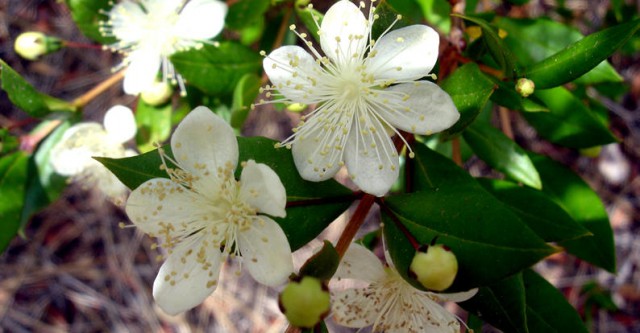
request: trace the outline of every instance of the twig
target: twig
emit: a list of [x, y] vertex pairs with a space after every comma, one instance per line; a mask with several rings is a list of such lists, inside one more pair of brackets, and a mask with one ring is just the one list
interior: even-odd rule
[[115, 74], [99, 84], [95, 87], [79, 97], [72, 101], [72, 105], [79, 108], [83, 107], [96, 97], [117, 83], [121, 81], [124, 77], [125, 70], [121, 70]]

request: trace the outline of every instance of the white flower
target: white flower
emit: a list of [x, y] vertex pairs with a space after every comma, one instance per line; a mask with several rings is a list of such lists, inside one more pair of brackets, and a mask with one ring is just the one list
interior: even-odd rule
[[[334, 320], [341, 325], [354, 328], [359, 328], [373, 325], [373, 332], [406, 333], [435, 332], [453, 332], [458, 333], [460, 329], [459, 319], [441, 306], [438, 302], [449, 301], [462, 302], [476, 295], [477, 289], [464, 292], [449, 294], [442, 294], [418, 290], [402, 278], [393, 266], [385, 268], [374, 254], [359, 244], [353, 243], [344, 256], [334, 277], [338, 279], [351, 279], [362, 282], [366, 285], [360, 288], [353, 288], [334, 293], [332, 311]], [[392, 262], [386, 252], [388, 264]]]
[[127, 107], [117, 104], [107, 111], [104, 118], [104, 126], [94, 122], [88, 122], [77, 124], [66, 130], [61, 139], [51, 150], [51, 164], [56, 172], [65, 176], [70, 176], [72, 180], [84, 183], [85, 186], [95, 186], [108, 196], [115, 199], [124, 194], [127, 188], [104, 166], [91, 157], [100, 157], [119, 158], [136, 155], [134, 151], [124, 148], [123, 143], [134, 137], [136, 132], [136, 125], [132, 111]]
[[[126, 205], [126, 213], [134, 224], [143, 231], [160, 240], [168, 255], [155, 280], [153, 287], [154, 298], [163, 310], [171, 314], [183, 312], [199, 304], [216, 289], [221, 263], [229, 256], [242, 258], [241, 262], [258, 282], [271, 286], [284, 283], [293, 270], [291, 251], [285, 234], [277, 223], [262, 213], [278, 217], [285, 217], [286, 194], [284, 187], [276, 173], [266, 165], [249, 160], [244, 166], [239, 181], [234, 178], [234, 170], [238, 162], [238, 145], [233, 131], [229, 125], [205, 107], [198, 107], [188, 114], [178, 126], [171, 139], [171, 147], [177, 168], [171, 168], [162, 164], [171, 179], [158, 178], [147, 181], [131, 193]], [[168, 158], [161, 152], [163, 159]]]
[[283, 144], [292, 148], [296, 165], [303, 178], [313, 181], [321, 181], [332, 177], [342, 165], [346, 165], [352, 179], [365, 192], [379, 196], [387, 192], [398, 177], [399, 158], [389, 135], [401, 130], [419, 134], [429, 134], [449, 128], [458, 120], [459, 114], [448, 94], [431, 82], [419, 79], [429, 74], [437, 59], [439, 36], [433, 29], [423, 25], [413, 25], [383, 34], [377, 41], [372, 40], [371, 29], [376, 16], [371, 5], [368, 20], [356, 5], [346, 0], [340, 0], [329, 9], [323, 19], [319, 31], [321, 48], [326, 56], [321, 56], [304, 34], [298, 34], [310, 48], [311, 54], [297, 46], [283, 46], [270, 53], [263, 61], [263, 66], [273, 85], [266, 88], [268, 96], [276, 96], [275, 102], [317, 104], [317, 108], [303, 119], [294, 132]]
[[185, 0], [125, 0], [115, 6], [107, 13], [109, 18], [103, 24], [101, 31], [103, 35], [115, 37], [119, 42], [109, 46], [125, 54], [123, 65], [128, 66], [124, 81], [124, 91], [128, 94], [136, 95], [148, 89], [153, 83], [160, 68], [162, 68], [163, 80], [177, 80], [184, 93], [183, 81], [167, 58], [176, 52], [194, 48], [201, 47], [203, 42], [216, 36], [222, 31], [227, 10], [226, 3], [215, 0], [191, 0], [185, 6]]

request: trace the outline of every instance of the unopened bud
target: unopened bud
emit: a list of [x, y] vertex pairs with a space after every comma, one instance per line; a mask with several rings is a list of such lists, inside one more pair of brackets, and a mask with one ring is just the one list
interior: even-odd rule
[[330, 309], [330, 296], [328, 291], [319, 279], [309, 276], [304, 276], [300, 282], [292, 281], [287, 285], [280, 295], [279, 302], [282, 311], [291, 325], [301, 328], [309, 328], [313, 327], [321, 321], [328, 313]]
[[532, 94], [535, 90], [535, 86], [534, 82], [528, 79], [524, 78], [521, 78], [517, 81], [515, 89], [522, 97], [527, 97]]
[[142, 91], [140, 96], [143, 101], [147, 104], [152, 106], [156, 106], [161, 105], [167, 102], [173, 93], [173, 89], [168, 83], [164, 81], [160, 81], [156, 80], [147, 90]]
[[437, 291], [443, 291], [451, 286], [456, 276], [458, 269], [458, 265], [456, 257], [447, 247], [438, 244], [429, 246], [423, 251], [419, 250], [415, 255], [410, 266], [410, 272], [426, 289]]
[[293, 112], [300, 112], [304, 111], [307, 107], [307, 105], [302, 103], [294, 103], [287, 106], [287, 110]]
[[22, 57], [29, 60], [37, 60], [40, 56], [54, 52], [60, 49], [62, 46], [61, 40], [57, 38], [48, 36], [40, 32], [26, 32], [19, 35], [14, 44], [15, 51]]

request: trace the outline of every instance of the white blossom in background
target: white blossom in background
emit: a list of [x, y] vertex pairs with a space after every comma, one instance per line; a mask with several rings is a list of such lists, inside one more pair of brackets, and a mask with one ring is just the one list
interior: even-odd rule
[[107, 12], [108, 20], [102, 23], [101, 31], [104, 36], [113, 37], [119, 41], [108, 47], [123, 53], [125, 57], [122, 66], [127, 66], [124, 81], [124, 91], [128, 94], [136, 95], [150, 88], [161, 68], [163, 80], [177, 82], [184, 94], [184, 83], [168, 59], [174, 53], [200, 47], [222, 31], [227, 10], [227, 6], [224, 2], [216, 0], [191, 0], [185, 4], [185, 0], [124, 0]]
[[397, 179], [399, 172], [399, 158], [390, 136], [400, 130], [418, 134], [430, 134], [449, 128], [459, 119], [459, 114], [449, 95], [432, 82], [418, 79], [429, 75], [437, 60], [439, 36], [432, 28], [422, 25], [413, 25], [385, 33], [377, 40], [372, 40], [371, 31], [375, 18], [373, 2], [367, 19], [359, 7], [346, 0], [340, 0], [328, 10], [319, 29], [320, 45], [325, 57], [313, 47], [306, 34], [298, 34], [307, 44], [311, 53], [298, 46], [283, 46], [266, 55], [262, 66], [273, 84], [265, 88], [267, 97], [274, 97], [273, 102], [317, 104], [316, 108], [306, 116], [294, 130], [294, 134], [281, 144], [291, 147], [296, 166], [302, 177], [312, 181], [322, 181], [333, 177], [341, 166], [345, 165], [353, 181], [365, 192], [379, 196], [384, 195]]
[[359, 286], [336, 292], [332, 292], [332, 315], [335, 322], [343, 326], [357, 328], [372, 326], [373, 332], [401, 333], [418, 333], [425, 332], [436, 333], [445, 332], [456, 333], [460, 332], [460, 319], [439, 304], [445, 301], [462, 302], [476, 295], [477, 289], [459, 293], [445, 294], [423, 291], [417, 289], [404, 280], [392, 265], [388, 254], [385, 250], [386, 260], [390, 267], [384, 267], [378, 258], [371, 252], [361, 245], [353, 243], [345, 254], [334, 277], [340, 283], [346, 281], [359, 284]]
[[161, 246], [166, 250], [168, 255], [155, 280], [153, 287], [153, 296], [161, 308], [169, 314], [176, 314], [197, 306], [216, 289], [221, 264], [229, 257], [237, 257], [255, 280], [265, 285], [274, 286], [285, 282], [293, 270], [291, 250], [287, 238], [279, 225], [265, 214], [278, 217], [285, 217], [286, 194], [284, 187], [276, 173], [266, 165], [249, 160], [245, 163], [239, 181], [234, 178], [234, 171], [238, 163], [238, 144], [232, 128], [223, 120], [205, 107], [198, 107], [188, 114], [177, 127], [171, 139], [171, 147], [175, 160], [175, 168], [167, 165], [168, 157], [160, 150], [164, 167], [170, 179], [158, 178], [149, 180], [133, 191], [126, 204], [126, 213], [135, 225], [150, 236], [157, 237]]
[[77, 124], [66, 130], [61, 139], [51, 150], [51, 165], [56, 172], [64, 176], [68, 176], [73, 181], [80, 182], [86, 187], [95, 186], [110, 198], [117, 199], [126, 193], [127, 189], [106, 167], [91, 157], [98, 157], [121, 158], [136, 155], [135, 151], [125, 148], [123, 144], [134, 137], [136, 132], [136, 125], [132, 111], [126, 107], [119, 104], [106, 111], [104, 119], [104, 125], [94, 122], [86, 122]]

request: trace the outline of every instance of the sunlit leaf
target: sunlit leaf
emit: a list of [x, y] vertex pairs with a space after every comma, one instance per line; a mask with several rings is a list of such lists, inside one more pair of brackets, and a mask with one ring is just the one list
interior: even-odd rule
[[261, 85], [261, 79], [256, 73], [250, 73], [243, 76], [238, 83], [233, 93], [233, 98], [231, 112], [231, 119], [230, 123], [233, 128], [241, 128], [249, 113], [252, 104], [258, 95]]
[[138, 102], [136, 109], [135, 118], [138, 129], [136, 136], [136, 143], [140, 152], [147, 152], [156, 148], [155, 144], [164, 142], [170, 135], [172, 126], [171, 122], [172, 110], [171, 104], [166, 104], [158, 106], [152, 106], [148, 104], [141, 98]]
[[116, 40], [110, 37], [105, 37], [99, 32], [100, 22], [109, 19], [103, 13], [107, 11], [112, 7], [114, 2], [111, 0], [65, 0], [66, 3], [70, 10], [72, 19], [76, 24], [79, 30], [87, 37], [99, 43], [104, 44], [112, 43]]
[[0, 251], [4, 251], [10, 242], [18, 232], [21, 214], [25, 198], [25, 186], [27, 179], [27, 171], [28, 155], [23, 152], [18, 152], [4, 156], [0, 158], [0, 199], [0, 222]]

